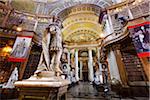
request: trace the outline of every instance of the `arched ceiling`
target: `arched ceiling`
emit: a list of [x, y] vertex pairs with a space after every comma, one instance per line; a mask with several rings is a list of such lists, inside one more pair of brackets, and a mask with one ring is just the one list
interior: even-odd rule
[[100, 34], [102, 34], [102, 30], [101, 27], [102, 27], [98, 22], [99, 17], [98, 17], [97, 13], [101, 11], [100, 10], [101, 8], [95, 5], [91, 4], [82, 4], [80, 5], [74, 6], [62, 11], [63, 12], [59, 13], [59, 17], [62, 18], [63, 22], [64, 29], [63, 27], [62, 31], [63, 37], [64, 42], [71, 43], [80, 43], [93, 42], [100, 38]]
[[[58, 16], [61, 18], [63, 26], [62, 32], [63, 36], [63, 41], [69, 43], [79, 43], [94, 42], [98, 39], [100, 38], [100, 34], [102, 34], [102, 30], [101, 27], [102, 27], [98, 22], [99, 15], [101, 7], [102, 8], [104, 8], [109, 6], [112, 4], [111, 0], [45, 0], [43, 1], [43, 0], [31, 0], [30, 4], [29, 3], [30, 0], [15, 0], [11, 3], [14, 3], [14, 7], [23, 11], [28, 12], [32, 12], [36, 10], [36, 6], [35, 5], [40, 2], [38, 2], [36, 1], [41, 1], [45, 4], [44, 8], [46, 13], [44, 14], [54, 15]], [[31, 7], [21, 6], [18, 4], [16, 3], [21, 2], [23, 3], [21, 4], [26, 4], [23, 2], [27, 2], [28, 5], [33, 5], [31, 6]], [[36, 3], [33, 4], [33, 1]], [[15, 1], [17, 2], [14, 2]], [[20, 8], [17, 8], [18, 7]]]
[[[70, 7], [71, 7], [83, 4], [92, 4], [97, 6], [103, 8], [110, 6], [112, 4], [112, 0], [60, 0], [59, 3], [57, 1], [54, 5], [53, 7], [53, 5], [49, 6], [52, 10], [49, 10], [50, 14], [53, 15], [59, 15], [60, 11], [61, 13], [63, 9], [64, 10]], [[57, 6], [58, 7], [55, 6], [56, 4]]]

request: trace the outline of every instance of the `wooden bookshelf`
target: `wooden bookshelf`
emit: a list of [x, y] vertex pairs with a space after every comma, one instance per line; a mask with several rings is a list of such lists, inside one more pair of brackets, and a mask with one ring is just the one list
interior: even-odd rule
[[30, 76], [34, 74], [34, 73], [37, 68], [40, 58], [41, 53], [42, 49], [41, 51], [42, 48], [34, 45], [32, 48], [28, 61], [26, 67], [23, 77], [25, 79], [29, 78]]

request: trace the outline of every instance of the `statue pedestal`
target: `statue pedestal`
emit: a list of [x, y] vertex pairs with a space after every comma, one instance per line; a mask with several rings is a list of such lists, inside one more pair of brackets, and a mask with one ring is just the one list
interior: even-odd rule
[[15, 82], [15, 86], [18, 88], [19, 94], [19, 100], [66, 100], [66, 94], [68, 86], [71, 83], [67, 80], [62, 79], [59, 77], [54, 76], [52, 77], [42, 77], [32, 76], [32, 77], [26, 80], [20, 81]]

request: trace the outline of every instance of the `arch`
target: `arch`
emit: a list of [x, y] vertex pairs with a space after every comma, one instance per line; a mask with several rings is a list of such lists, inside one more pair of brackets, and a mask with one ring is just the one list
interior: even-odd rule
[[66, 36], [70, 34], [76, 32], [74, 31], [85, 30], [90, 30], [94, 32], [95, 33], [99, 34], [101, 31], [101, 29], [100, 26], [101, 28], [100, 24], [97, 24], [89, 22], [79, 22], [81, 23], [76, 23], [71, 25], [67, 27], [67, 30], [66, 28], [62, 30], [63, 35], [67, 35]]
[[99, 38], [100, 38], [100, 37], [99, 33], [95, 31], [90, 28], [79, 28], [81, 29], [77, 29], [72, 32], [67, 34], [66, 36], [65, 34], [64, 41], [73, 42], [81, 42], [94, 41]]
[[92, 4], [97, 6], [103, 8], [110, 6], [110, 2], [109, 4], [107, 1], [99, 0], [84, 0], [80, 1], [82, 0], [78, 1], [74, 0], [75, 1], [65, 2], [64, 2], [60, 5], [62, 6], [59, 6], [53, 9], [51, 13], [49, 14], [52, 15], [58, 16], [60, 12], [61, 12], [68, 8], [82, 4]]

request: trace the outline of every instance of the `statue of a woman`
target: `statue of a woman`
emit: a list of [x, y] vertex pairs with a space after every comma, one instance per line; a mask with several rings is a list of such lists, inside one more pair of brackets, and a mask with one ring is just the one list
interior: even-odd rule
[[58, 74], [62, 73], [61, 69], [60, 68], [60, 62], [61, 64], [60, 60], [62, 53], [62, 42], [61, 27], [61, 23], [59, 19], [53, 19], [53, 21], [46, 29], [43, 34], [42, 41], [42, 46], [43, 52], [42, 50], [40, 61], [36, 72], [34, 73], [38, 73], [42, 71], [52, 71]]

